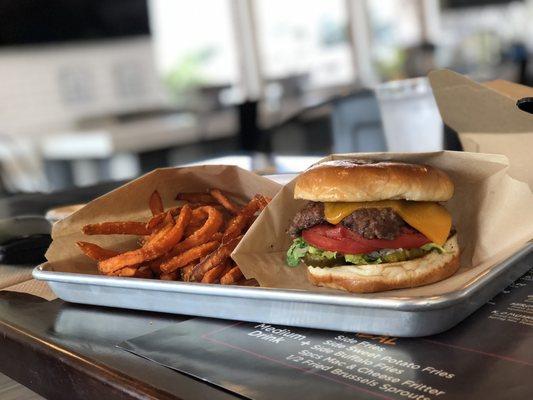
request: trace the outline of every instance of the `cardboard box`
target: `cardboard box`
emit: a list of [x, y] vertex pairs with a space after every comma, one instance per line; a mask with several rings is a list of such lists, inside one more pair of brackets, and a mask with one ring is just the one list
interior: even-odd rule
[[532, 159], [533, 145], [533, 115], [519, 109], [516, 103], [520, 98], [533, 97], [533, 88], [524, 86], [501, 80], [492, 81], [484, 84], [480, 84], [460, 74], [447, 70], [441, 70], [430, 73], [429, 78], [443, 121], [451, 128], [456, 131], [464, 150], [470, 152], [502, 154], [508, 157], [510, 161], [509, 175], [526, 183], [533, 189], [533, 163]]

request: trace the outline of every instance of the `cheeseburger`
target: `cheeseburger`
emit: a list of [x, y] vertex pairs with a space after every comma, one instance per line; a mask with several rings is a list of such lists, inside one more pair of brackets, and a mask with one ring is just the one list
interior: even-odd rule
[[287, 253], [287, 264], [294, 267], [303, 262], [307, 267], [309, 280], [315, 285], [362, 293], [420, 286], [440, 281], [454, 274], [459, 266], [459, 248], [450, 213], [439, 203], [451, 199], [455, 187], [447, 174], [435, 167], [398, 162], [372, 162], [356, 160], [341, 160], [321, 163], [307, 170], [297, 178], [294, 193], [295, 199], [302, 199], [310, 201], [293, 219], [288, 231], [294, 241]]

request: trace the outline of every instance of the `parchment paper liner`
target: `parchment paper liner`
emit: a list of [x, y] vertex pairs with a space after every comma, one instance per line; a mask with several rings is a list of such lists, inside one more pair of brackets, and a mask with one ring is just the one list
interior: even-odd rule
[[153, 190], [157, 189], [161, 195], [166, 209], [180, 203], [174, 200], [177, 192], [193, 192], [204, 191], [209, 188], [217, 188], [244, 199], [252, 198], [257, 192], [273, 198], [282, 186], [270, 180], [234, 166], [211, 165], [203, 166], [158, 169], [126, 184], [109, 193], [94, 200], [67, 218], [55, 224], [52, 231], [53, 242], [45, 255], [55, 270], [67, 272], [97, 273], [95, 263], [82, 254], [75, 243], [81, 240], [95, 243], [107, 248], [122, 250], [138, 247], [136, 236], [116, 235], [84, 235], [81, 231], [82, 225], [106, 221], [128, 220], [147, 221], [151, 215], [148, 206], [148, 200]]
[[[455, 183], [455, 196], [445, 205], [451, 213], [454, 225], [458, 232], [459, 243], [462, 250], [461, 269], [452, 277], [434, 284], [416, 288], [370, 294], [366, 296], [422, 296], [442, 294], [459, 289], [484, 271], [494, 266], [533, 238], [533, 194], [526, 183], [513, 179], [508, 175], [509, 163], [506, 157], [501, 155], [442, 151], [425, 153], [366, 153], [329, 156], [319, 162], [333, 159], [354, 158], [373, 160], [395, 160], [433, 165], [447, 172]], [[288, 288], [327, 292], [339, 291], [312, 286], [306, 279], [306, 267], [288, 268], [284, 262], [285, 253], [292, 241], [285, 233], [293, 216], [307, 202], [293, 199], [294, 180], [281, 190], [254, 224], [232, 255], [247, 278], [255, 277], [263, 287]]]

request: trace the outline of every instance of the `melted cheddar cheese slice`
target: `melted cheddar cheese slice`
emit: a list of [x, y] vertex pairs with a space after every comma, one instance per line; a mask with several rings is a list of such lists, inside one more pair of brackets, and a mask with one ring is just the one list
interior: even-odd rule
[[452, 224], [451, 216], [447, 210], [439, 204], [434, 202], [424, 202], [400, 200], [383, 200], [385, 201], [365, 202], [325, 203], [324, 211], [326, 220], [332, 224], [337, 224], [344, 218], [360, 208], [391, 208], [408, 224], [423, 234], [433, 242], [439, 245], [443, 245], [447, 240]]

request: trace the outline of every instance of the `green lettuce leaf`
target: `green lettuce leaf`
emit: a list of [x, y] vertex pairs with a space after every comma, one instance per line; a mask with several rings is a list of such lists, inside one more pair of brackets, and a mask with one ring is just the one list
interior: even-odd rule
[[286, 254], [286, 261], [287, 265], [291, 267], [295, 267], [299, 265], [300, 261], [305, 255], [307, 253], [309, 246], [302, 238], [296, 238], [288, 250]]
[[308, 252], [314, 256], [317, 257], [327, 259], [335, 259], [337, 256], [337, 252], [322, 250], [309, 245], [308, 248]]
[[[434, 243], [427, 243], [419, 248], [411, 249], [384, 249], [365, 254], [344, 254], [344, 260], [348, 263], [356, 265], [376, 264], [397, 262], [404, 261], [420, 257], [434, 250], [442, 254], [445, 252], [444, 248]], [[306, 264], [310, 261], [314, 262], [318, 265], [326, 266], [342, 264], [342, 256], [337, 253], [332, 251], [322, 250], [310, 245], [300, 237], [294, 240], [287, 252], [286, 257], [286, 262], [289, 267], [297, 267], [307, 254]]]

